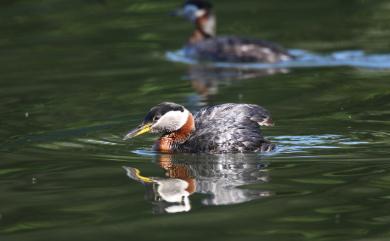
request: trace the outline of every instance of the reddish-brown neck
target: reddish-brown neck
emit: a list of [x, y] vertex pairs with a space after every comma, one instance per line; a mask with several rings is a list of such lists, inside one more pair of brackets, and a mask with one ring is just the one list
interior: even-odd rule
[[205, 39], [212, 37], [212, 35], [211, 35], [205, 31], [205, 27], [207, 23], [209, 17], [208, 13], [207, 15], [205, 15], [196, 19], [195, 24], [195, 29], [191, 36], [189, 40], [189, 43], [196, 43]]
[[173, 148], [175, 144], [180, 144], [185, 142], [191, 134], [195, 127], [194, 119], [191, 113], [189, 113], [189, 115], [187, 119], [187, 122], [178, 130], [174, 132], [172, 132], [163, 136], [158, 140], [156, 142], [153, 148], [157, 151], [164, 152], [174, 152]]

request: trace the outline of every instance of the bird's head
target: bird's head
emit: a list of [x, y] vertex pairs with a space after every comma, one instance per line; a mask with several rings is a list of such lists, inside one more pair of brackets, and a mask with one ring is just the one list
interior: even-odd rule
[[175, 11], [171, 14], [175, 16], [179, 16], [183, 17], [192, 22], [196, 22], [196, 20], [207, 15], [209, 15], [212, 9], [212, 5], [210, 2], [202, 0], [187, 0], [183, 5], [175, 10]]
[[177, 131], [181, 128], [187, 123], [188, 119], [191, 114], [186, 108], [178, 104], [170, 102], [163, 102], [152, 108], [145, 117], [141, 124], [137, 127], [129, 132], [123, 139], [125, 140], [141, 135], [145, 133], [161, 133], [166, 134], [171, 133]]

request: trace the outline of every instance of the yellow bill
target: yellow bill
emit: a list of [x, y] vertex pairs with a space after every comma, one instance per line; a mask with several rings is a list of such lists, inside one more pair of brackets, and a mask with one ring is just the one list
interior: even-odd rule
[[147, 133], [151, 131], [152, 124], [150, 123], [146, 123], [148, 124], [142, 124], [128, 133], [123, 139], [124, 140], [130, 139], [143, 134]]

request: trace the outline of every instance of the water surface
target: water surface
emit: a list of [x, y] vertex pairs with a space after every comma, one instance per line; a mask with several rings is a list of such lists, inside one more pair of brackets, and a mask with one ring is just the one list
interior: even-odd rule
[[[190, 30], [190, 24], [166, 15], [179, 1], [107, 1], [101, 0], [67, 1], [63, 0], [35, 2], [20, 0], [0, 2], [0, 143], [0, 239], [5, 241], [28, 240], [149, 240], [153, 239], [188, 240], [324, 240], [329, 241], [352, 240], [388, 240], [390, 236], [390, 121], [390, 72], [386, 68], [361, 66], [337, 66], [302, 68], [279, 67], [262, 69], [190, 65], [166, 60], [166, 52], [180, 49]], [[214, 1], [218, 11], [219, 32], [226, 35], [233, 34], [263, 38], [280, 43], [290, 49], [300, 49], [323, 57], [347, 50], [372, 56], [387, 56], [390, 52], [388, 23], [390, 14], [390, 4], [386, 1], [300, 1], [291, 5], [283, 1], [261, 1], [247, 0], [242, 2], [232, 1]], [[270, 110], [276, 125], [263, 130], [265, 135], [279, 146], [277, 151], [269, 154], [221, 155], [160, 155], [149, 151], [155, 136], [147, 135], [128, 142], [122, 141], [123, 135], [140, 121], [151, 106], [163, 101], [172, 101], [182, 104], [194, 112], [205, 105], [232, 102], [260, 104]], [[168, 183], [168, 192], [159, 193], [152, 182]], [[141, 172], [131, 179], [123, 166]]]

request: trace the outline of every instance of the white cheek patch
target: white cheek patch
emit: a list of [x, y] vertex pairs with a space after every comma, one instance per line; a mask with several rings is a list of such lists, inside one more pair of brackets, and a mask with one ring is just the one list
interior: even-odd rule
[[206, 14], [206, 11], [204, 10], [198, 10], [195, 12], [195, 16], [198, 17], [196, 18], [201, 17]]
[[152, 127], [157, 130], [168, 131], [174, 131], [178, 130], [183, 126], [185, 125], [188, 119], [189, 113], [188, 109], [183, 111], [170, 111], [164, 114]]

